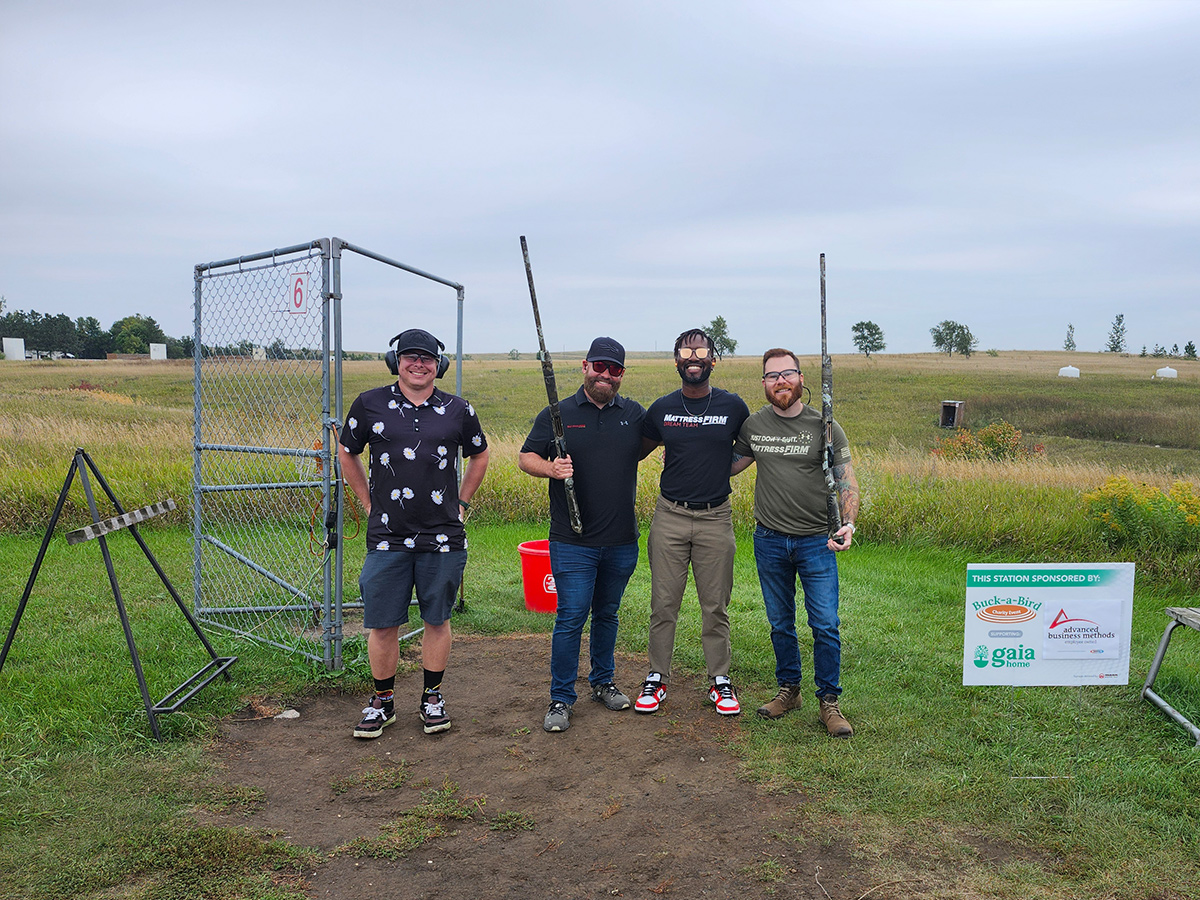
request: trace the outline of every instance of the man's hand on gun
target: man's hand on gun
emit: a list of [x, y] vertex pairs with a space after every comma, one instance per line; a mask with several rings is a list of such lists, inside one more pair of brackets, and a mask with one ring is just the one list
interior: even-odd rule
[[833, 551], [838, 552], [848, 549], [852, 545], [853, 526], [848, 523], [843, 525], [827, 543], [828, 548]]

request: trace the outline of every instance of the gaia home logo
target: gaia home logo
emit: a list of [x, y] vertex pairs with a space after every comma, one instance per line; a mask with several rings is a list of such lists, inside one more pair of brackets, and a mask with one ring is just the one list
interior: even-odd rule
[[1031, 663], [1035, 658], [1034, 649], [1025, 647], [1021, 643], [1016, 647], [998, 647], [990, 650], [986, 645], [979, 645], [975, 648], [973, 660], [975, 666], [982, 669], [990, 666], [1000, 668], [1029, 668]]

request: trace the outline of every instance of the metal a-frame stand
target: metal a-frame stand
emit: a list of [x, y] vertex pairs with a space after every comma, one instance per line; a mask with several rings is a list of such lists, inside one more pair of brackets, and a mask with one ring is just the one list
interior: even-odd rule
[[[229, 679], [228, 669], [238, 657], [219, 657], [138, 532], [136, 524], [174, 508], [174, 501], [170, 500], [126, 512], [86, 451], [77, 447], [24, 592], [0, 655], [0, 672], [3, 667], [76, 472], [80, 477], [92, 519], [92, 524], [67, 534], [68, 543], [73, 545], [92, 539], [98, 540], [151, 728], [156, 739], [162, 740], [157, 718], [161, 714], [176, 712], [182, 705], [219, 676]], [[182, 613], [211, 657], [210, 662], [156, 704], [152, 702], [104, 534], [125, 528], [129, 530]], [[104, 521], [100, 519], [88, 475], [89, 468], [119, 514]]]

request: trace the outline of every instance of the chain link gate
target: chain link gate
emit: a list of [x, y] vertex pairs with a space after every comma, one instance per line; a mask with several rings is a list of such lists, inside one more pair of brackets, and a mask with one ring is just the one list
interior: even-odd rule
[[341, 260], [344, 249], [457, 290], [456, 394], [462, 391], [463, 286], [334, 238], [195, 266], [194, 312], [193, 584], [195, 617], [208, 625], [304, 656], [333, 670], [342, 668], [343, 608], [361, 603], [343, 604], [342, 506], [339, 500], [340, 471], [334, 447], [342, 418]]

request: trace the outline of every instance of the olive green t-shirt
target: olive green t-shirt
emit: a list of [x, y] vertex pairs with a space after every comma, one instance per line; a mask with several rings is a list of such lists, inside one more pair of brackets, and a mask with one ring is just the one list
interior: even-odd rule
[[[778, 415], [773, 406], [768, 405], [751, 415], [743, 424], [734, 445], [734, 452], [743, 456], [752, 456], [757, 467], [754, 510], [756, 522], [772, 530], [795, 536], [823, 535], [828, 529], [826, 500], [827, 490], [822, 465], [822, 417], [816, 409], [806, 406], [798, 416], [789, 418]], [[835, 465], [844, 465], [851, 461], [850, 449], [842, 427], [835, 421], [832, 428]]]

